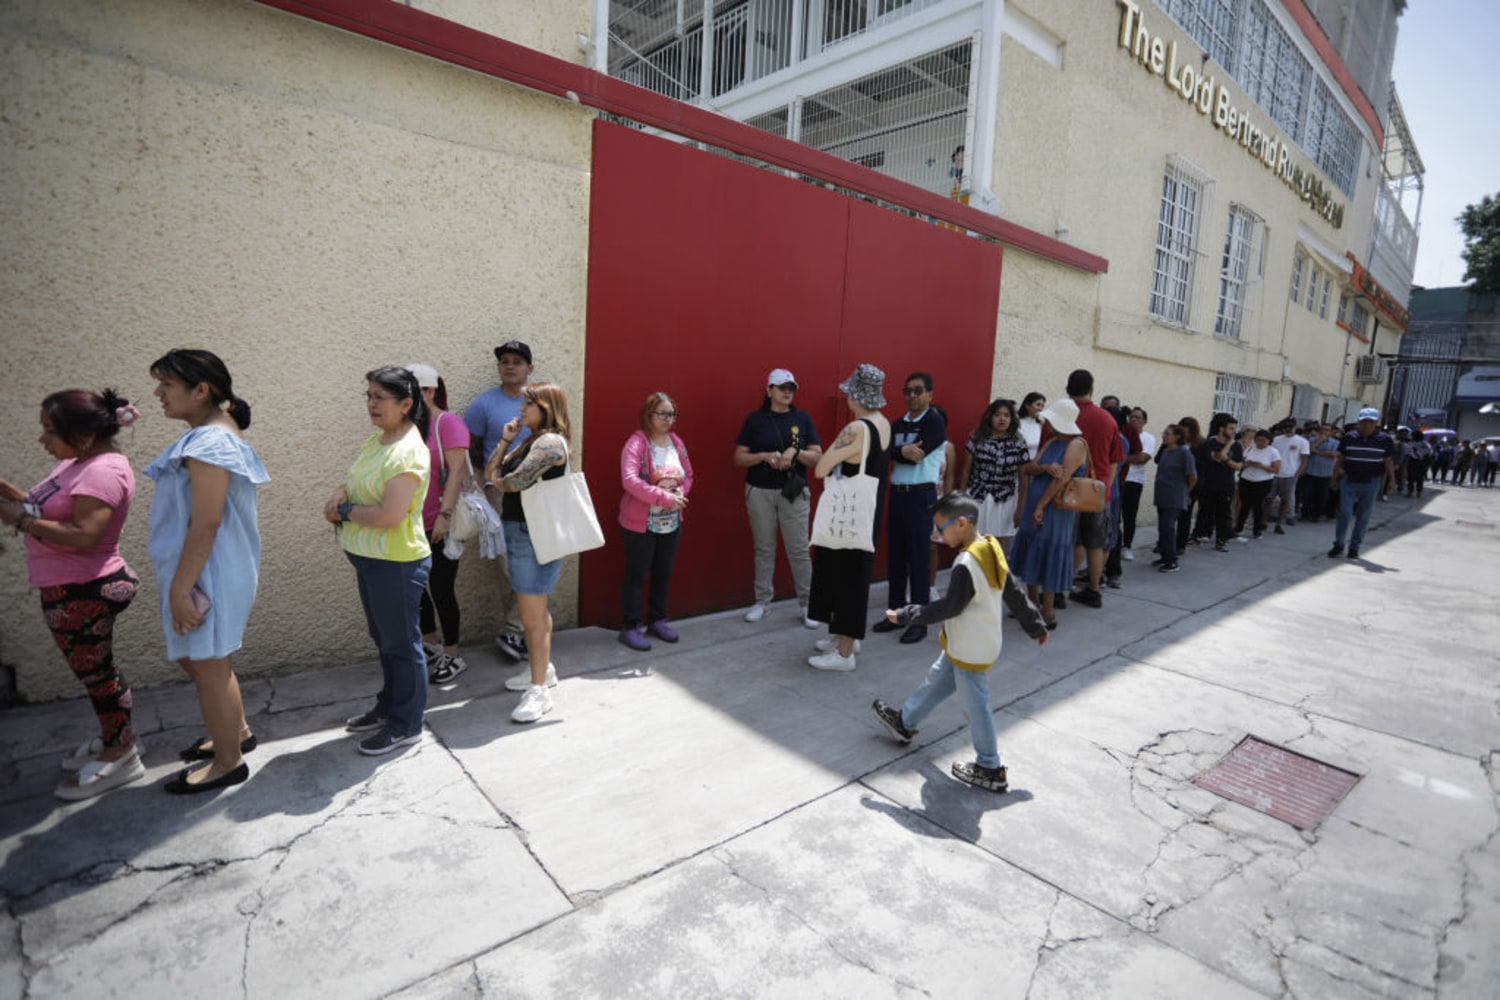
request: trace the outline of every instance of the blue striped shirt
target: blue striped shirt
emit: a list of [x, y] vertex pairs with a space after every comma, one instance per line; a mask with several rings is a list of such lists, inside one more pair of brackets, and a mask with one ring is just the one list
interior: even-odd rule
[[1394, 458], [1395, 445], [1393, 439], [1387, 434], [1378, 430], [1367, 438], [1356, 430], [1345, 435], [1338, 446], [1342, 459], [1342, 469], [1349, 481], [1359, 483], [1381, 478], [1385, 475], [1387, 458]]

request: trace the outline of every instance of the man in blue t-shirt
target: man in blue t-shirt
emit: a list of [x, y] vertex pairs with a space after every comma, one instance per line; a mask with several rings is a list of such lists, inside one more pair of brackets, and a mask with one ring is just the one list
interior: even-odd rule
[[[533, 370], [532, 353], [529, 345], [518, 340], [510, 340], [494, 349], [500, 384], [476, 397], [464, 412], [464, 421], [471, 434], [471, 456], [476, 475], [482, 476], [485, 463], [499, 445], [505, 423], [519, 416], [524, 400], [524, 389]], [[524, 662], [528, 657], [523, 628], [504, 556], [496, 558], [500, 607], [505, 625], [503, 633], [496, 638], [497, 646], [515, 661]], [[485, 484], [486, 497], [496, 511], [500, 511], [502, 494]], [[523, 425], [511, 447], [518, 446], [531, 432]], [[527, 668], [521, 676], [525, 683], [518, 691], [530, 685], [530, 674]]]
[[[1357, 559], [1376, 499], [1384, 484], [1394, 484], [1394, 465], [1395, 443], [1391, 437], [1379, 429], [1379, 410], [1368, 406], [1360, 411], [1356, 429], [1342, 437], [1333, 476], [1336, 482], [1343, 475], [1335, 540], [1327, 555], [1334, 558], [1344, 554], [1346, 535], [1349, 542], [1347, 553], [1349, 559]], [[1351, 519], [1353, 523], [1353, 534], [1348, 535]]]
[[[909, 413], [892, 423], [890, 454], [890, 490], [887, 517], [888, 561], [888, 609], [902, 609], [909, 604], [926, 605], [930, 598], [929, 556], [932, 525], [930, 511], [936, 500], [946, 437], [946, 423], [941, 413], [932, 407], [933, 379], [928, 372], [914, 372], [905, 380], [904, 397]], [[927, 627], [919, 623], [906, 626], [899, 640], [903, 643], [917, 643], [926, 637]], [[871, 626], [873, 632], [888, 632], [902, 628], [884, 616]]]

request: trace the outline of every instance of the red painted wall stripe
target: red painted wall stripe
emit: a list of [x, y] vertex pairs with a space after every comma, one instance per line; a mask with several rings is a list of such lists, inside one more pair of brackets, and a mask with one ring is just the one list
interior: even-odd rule
[[856, 164], [716, 114], [392, 0], [256, 0], [262, 4], [523, 86], [766, 162], [771, 165], [811, 175], [846, 188], [957, 225], [1017, 249], [1090, 273], [1106, 273], [1108, 259]]
[[1283, 0], [1284, 7], [1302, 31], [1374, 134], [1377, 149], [1384, 150], [1384, 134], [1379, 113], [1358, 85], [1321, 26], [1302, 0]]

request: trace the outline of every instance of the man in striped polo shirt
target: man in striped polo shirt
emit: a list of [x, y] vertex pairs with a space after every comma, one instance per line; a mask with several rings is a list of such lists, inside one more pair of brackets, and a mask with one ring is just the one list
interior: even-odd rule
[[[1385, 483], [1394, 483], [1394, 463], [1395, 443], [1391, 437], [1379, 429], [1379, 410], [1369, 406], [1359, 412], [1356, 430], [1344, 435], [1339, 445], [1333, 476], [1335, 482], [1342, 476], [1335, 542], [1328, 553], [1328, 558], [1335, 558], [1345, 553], [1345, 537], [1349, 538], [1348, 559], [1359, 558], [1360, 549], [1377, 496]], [[1348, 535], [1351, 519], [1353, 523], [1353, 534]]]

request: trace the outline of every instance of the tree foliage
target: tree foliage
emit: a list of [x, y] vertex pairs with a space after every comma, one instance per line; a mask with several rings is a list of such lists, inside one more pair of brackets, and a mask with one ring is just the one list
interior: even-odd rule
[[1500, 195], [1485, 195], [1479, 203], [1467, 206], [1457, 220], [1465, 238], [1465, 247], [1461, 254], [1466, 264], [1465, 281], [1471, 282], [1470, 290], [1477, 294], [1500, 293]]

